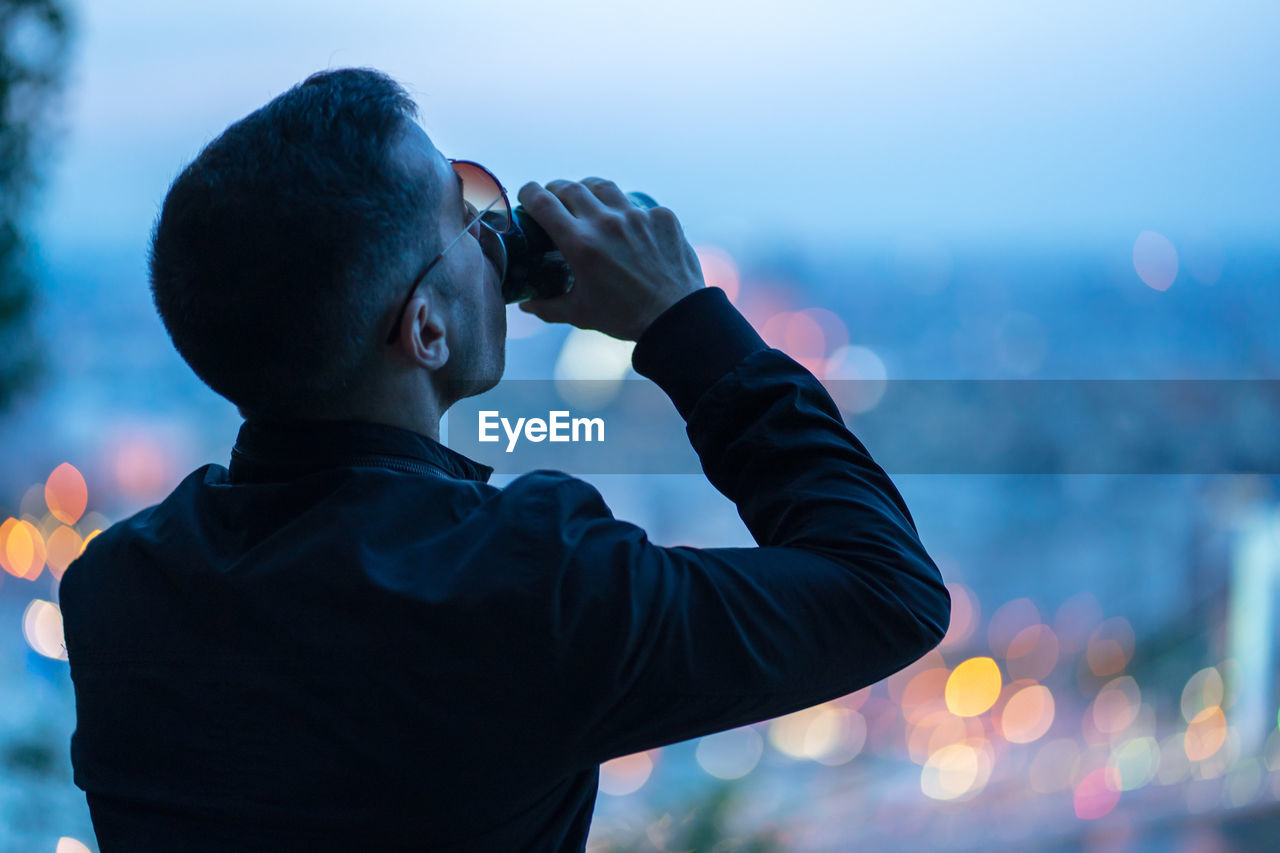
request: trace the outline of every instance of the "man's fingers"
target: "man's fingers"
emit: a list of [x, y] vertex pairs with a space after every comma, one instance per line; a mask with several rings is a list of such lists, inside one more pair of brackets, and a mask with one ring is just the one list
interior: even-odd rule
[[517, 195], [519, 201], [535, 220], [548, 234], [555, 243], [562, 244], [575, 228], [573, 216], [556, 195], [535, 182], [530, 182], [522, 186]]
[[593, 192], [580, 183], [561, 179], [548, 182], [545, 187], [559, 199], [572, 215], [578, 218], [588, 218], [602, 212], [603, 205]]
[[619, 210], [626, 210], [632, 203], [614, 182], [597, 177], [587, 177], [580, 182], [607, 206]]

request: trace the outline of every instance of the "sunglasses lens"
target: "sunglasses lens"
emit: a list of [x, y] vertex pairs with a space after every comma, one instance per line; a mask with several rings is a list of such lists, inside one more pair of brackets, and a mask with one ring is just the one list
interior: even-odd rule
[[510, 230], [512, 217], [509, 202], [495, 178], [486, 170], [476, 164], [465, 161], [453, 161], [453, 168], [462, 179], [464, 201], [477, 211], [484, 211], [483, 220], [489, 227], [500, 233]]

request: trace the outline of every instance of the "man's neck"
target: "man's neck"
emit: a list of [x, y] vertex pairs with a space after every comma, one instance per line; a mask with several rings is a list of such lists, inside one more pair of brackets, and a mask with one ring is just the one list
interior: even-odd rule
[[285, 419], [259, 414], [241, 407], [237, 408], [244, 420], [265, 423], [288, 421], [354, 421], [385, 424], [409, 430], [439, 442], [439, 431], [440, 415], [433, 400], [431, 405], [418, 406], [390, 403], [369, 409], [346, 411], [333, 410], [308, 416], [301, 415]]

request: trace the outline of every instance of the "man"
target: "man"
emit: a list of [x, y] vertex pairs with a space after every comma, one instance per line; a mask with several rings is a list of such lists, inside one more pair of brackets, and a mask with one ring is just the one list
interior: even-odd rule
[[635, 208], [610, 181], [526, 183], [518, 198], [563, 251], [577, 282], [569, 295], [522, 305], [537, 316], [637, 341], [632, 363], [672, 397], [711, 482], [734, 502], [761, 548], [658, 548], [636, 526], [614, 519], [595, 488], [566, 474], [537, 470], [500, 489], [487, 485], [489, 469], [437, 443], [439, 418], [455, 401], [494, 386], [504, 369], [503, 247], [464, 195], [482, 171], [445, 160], [413, 120], [414, 104], [393, 80], [369, 69], [321, 72], [225, 130], [172, 184], [153, 234], [151, 270], [155, 303], [176, 347], [197, 374], [245, 415], [229, 464], [196, 469], [162, 502], [102, 532], [63, 576], [61, 599], [78, 716], [71, 757], [103, 850], [382, 850], [500, 851], [585, 849], [601, 761], [808, 708], [884, 678], [937, 645], [949, 624], [949, 597], [895, 487], [843, 424], [831, 399], [808, 371], [764, 343], [718, 288], [705, 288], [696, 257], [671, 210]]

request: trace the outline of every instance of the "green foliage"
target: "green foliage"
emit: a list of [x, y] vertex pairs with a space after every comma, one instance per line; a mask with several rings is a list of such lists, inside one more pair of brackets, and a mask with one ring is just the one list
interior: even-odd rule
[[729, 826], [729, 817], [743, 789], [742, 783], [720, 782], [712, 785], [700, 800], [686, 804], [678, 817], [670, 810], [660, 817], [648, 820], [643, 828], [637, 828], [623, 837], [604, 837], [589, 847], [601, 853], [653, 853], [658, 850], [667, 853], [780, 853], [786, 848], [779, 833], [769, 828], [750, 833], [732, 832]]
[[50, 115], [61, 90], [68, 51], [69, 23], [66, 11], [57, 0], [0, 0], [0, 412], [8, 406], [16, 393], [32, 386], [44, 368], [44, 359], [30, 331], [29, 322], [35, 291], [28, 268], [27, 246], [21, 224], [51, 142]]

